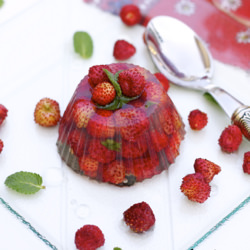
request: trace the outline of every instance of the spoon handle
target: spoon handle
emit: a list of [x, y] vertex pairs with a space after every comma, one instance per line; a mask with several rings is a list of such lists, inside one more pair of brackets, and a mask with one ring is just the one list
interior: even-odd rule
[[250, 140], [250, 106], [246, 106], [244, 105], [236, 109], [236, 110], [233, 114], [231, 120], [232, 118], [232, 122], [240, 128], [244, 136], [249, 140]]
[[244, 136], [250, 141], [250, 106], [247, 106], [242, 103], [230, 94], [223, 89], [220, 88], [213, 85], [208, 85], [205, 87], [207, 92], [214, 98], [227, 114], [231, 119], [233, 124], [237, 125], [241, 130]]

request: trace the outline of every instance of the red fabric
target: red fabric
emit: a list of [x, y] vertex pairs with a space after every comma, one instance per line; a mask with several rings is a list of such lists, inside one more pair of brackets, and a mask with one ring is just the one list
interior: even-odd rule
[[[132, 3], [136, 4], [140, 7], [144, 17], [142, 25], [146, 25], [148, 20], [153, 17], [159, 15], [168, 15], [176, 18], [184, 22], [196, 31], [203, 40], [207, 43], [214, 58], [224, 63], [236, 66], [246, 70], [250, 70], [250, 0], [166, 0], [116, 0], [100, 0], [96, 5], [102, 9], [118, 15], [120, 9], [123, 5]], [[94, 3], [94, 0], [84, 0], [85, 2]]]

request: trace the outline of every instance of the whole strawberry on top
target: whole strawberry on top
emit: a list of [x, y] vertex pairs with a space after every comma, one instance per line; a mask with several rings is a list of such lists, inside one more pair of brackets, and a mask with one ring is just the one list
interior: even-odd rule
[[96, 180], [120, 186], [129, 186], [160, 173], [171, 165], [179, 153], [179, 147], [184, 135], [184, 124], [173, 103], [156, 77], [147, 70], [139, 66], [125, 63], [115, 63], [107, 65], [95, 65], [90, 68], [87, 76], [82, 79], [74, 93], [60, 122], [58, 139], [57, 144], [59, 153], [64, 161], [75, 171]]

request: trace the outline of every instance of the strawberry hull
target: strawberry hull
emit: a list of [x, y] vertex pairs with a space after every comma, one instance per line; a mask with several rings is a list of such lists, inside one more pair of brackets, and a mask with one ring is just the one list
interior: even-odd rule
[[[184, 137], [185, 132], [182, 120], [173, 103], [160, 84], [156, 77], [147, 70], [141, 67], [132, 64], [120, 63], [116, 63], [104, 66], [110, 70], [109, 79], [116, 89], [117, 96], [113, 102], [106, 106], [101, 106], [93, 101], [92, 94], [91, 77], [98, 81], [98, 75], [91, 76], [91, 73], [83, 78], [77, 87], [64, 113], [59, 126], [59, 134], [57, 142], [58, 151], [61, 157], [71, 169], [80, 174], [87, 176], [100, 182], [110, 183], [119, 186], [130, 186], [145, 179], [151, 178], [165, 170], [174, 162], [179, 153], [179, 146]], [[142, 75], [144, 79], [142, 91], [138, 96], [130, 98], [124, 95], [119, 87], [119, 71], [129, 70], [132, 69]], [[101, 72], [99, 65], [91, 72]]]

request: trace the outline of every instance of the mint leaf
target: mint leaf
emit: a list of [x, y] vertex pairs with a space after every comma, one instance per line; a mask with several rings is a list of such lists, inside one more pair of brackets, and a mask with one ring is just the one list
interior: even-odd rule
[[74, 48], [75, 52], [79, 54], [82, 58], [87, 59], [91, 57], [93, 53], [93, 42], [91, 37], [87, 32], [79, 31], [74, 33], [73, 42], [74, 40]]
[[45, 186], [42, 186], [42, 177], [39, 175], [35, 173], [20, 171], [21, 172], [17, 172], [7, 177], [5, 181], [5, 185], [14, 190], [21, 193], [26, 194], [33, 194], [37, 192], [41, 189], [45, 189]]
[[113, 85], [116, 91], [118, 97], [119, 97], [123, 94], [122, 93], [119, 83], [117, 81], [119, 74], [122, 71], [118, 71], [115, 75], [111, 73], [111, 72], [106, 69], [103, 69], [103, 70], [106, 74]]
[[210, 93], [207, 92], [202, 95], [206, 98], [206, 99], [219, 107], [220, 107], [218, 103], [213, 97]]
[[122, 249], [118, 247], [114, 247], [114, 249], [112, 250], [122, 250]]
[[0, 0], [0, 8], [3, 6], [4, 2], [4, 0]]
[[119, 152], [121, 149], [121, 143], [119, 143], [111, 139], [106, 139], [105, 141], [101, 141], [101, 144], [107, 148], [107, 149], [117, 151]]

